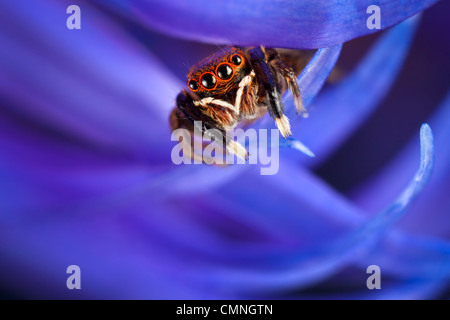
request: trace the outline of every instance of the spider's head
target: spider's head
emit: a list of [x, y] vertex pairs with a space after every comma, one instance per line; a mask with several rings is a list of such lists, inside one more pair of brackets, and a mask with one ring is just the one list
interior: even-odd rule
[[201, 61], [192, 67], [188, 74], [188, 86], [191, 91], [196, 93], [200, 97], [219, 97], [226, 96], [228, 93], [233, 92], [238, 88], [239, 83], [249, 70], [249, 64], [243, 51], [235, 47], [230, 47], [211, 55]]

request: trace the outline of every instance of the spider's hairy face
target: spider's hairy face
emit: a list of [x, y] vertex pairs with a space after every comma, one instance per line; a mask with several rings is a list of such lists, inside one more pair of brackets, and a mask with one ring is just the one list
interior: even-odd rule
[[[291, 135], [289, 120], [284, 113], [282, 94], [288, 88], [294, 96], [294, 101], [298, 112], [302, 112], [303, 108], [295, 73], [291, 66], [282, 60], [277, 50], [272, 48], [266, 49], [262, 46], [259, 47], [242, 49], [238, 47], [230, 47], [214, 53], [193, 66], [188, 73], [188, 90], [183, 89], [178, 95], [176, 101], [176, 108], [171, 114], [170, 121], [172, 130], [184, 127], [193, 135], [196, 129], [217, 141], [222, 141], [227, 151], [246, 160], [248, 153], [245, 148], [226, 136], [226, 130], [235, 128], [242, 119], [249, 120], [258, 118], [268, 110], [283, 137]], [[210, 129], [216, 129], [214, 134]]]
[[228, 98], [235, 93], [238, 88], [240, 82], [246, 74], [250, 72], [250, 64], [243, 51], [235, 47], [230, 47], [223, 50], [219, 51], [196, 64], [189, 70], [188, 77], [188, 86], [191, 91], [195, 93], [201, 98], [212, 97], [229, 100]]

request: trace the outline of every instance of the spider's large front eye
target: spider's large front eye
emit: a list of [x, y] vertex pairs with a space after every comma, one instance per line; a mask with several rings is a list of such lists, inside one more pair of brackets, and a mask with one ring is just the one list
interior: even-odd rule
[[198, 85], [197, 81], [193, 80], [191, 80], [190, 82], [189, 80], [189, 85], [190, 89], [194, 91], [198, 89]]
[[242, 61], [242, 57], [241, 59], [240, 55], [235, 55], [231, 58], [231, 62], [236, 65], [240, 65]]
[[210, 89], [214, 87], [216, 83], [216, 79], [214, 75], [210, 73], [205, 73], [201, 78], [201, 82], [202, 86], [206, 88], [206, 89]]
[[233, 71], [230, 65], [226, 64], [221, 64], [217, 69], [217, 74], [220, 79], [226, 80], [232, 77]]

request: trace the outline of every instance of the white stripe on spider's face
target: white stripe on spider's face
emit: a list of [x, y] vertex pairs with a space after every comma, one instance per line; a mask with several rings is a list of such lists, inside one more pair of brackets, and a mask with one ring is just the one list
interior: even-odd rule
[[195, 101], [194, 99], [193, 103], [195, 104], [193, 105], [206, 107], [208, 104], [212, 104], [224, 107], [229, 109], [238, 114], [239, 114], [239, 109], [238, 109], [233, 105], [225, 101], [219, 99], [215, 99], [211, 97], [207, 97], [200, 100]]
[[227, 108], [233, 111], [239, 115], [240, 110], [240, 106], [242, 101], [242, 97], [244, 89], [251, 84], [255, 75], [253, 69], [250, 74], [246, 76], [241, 80], [239, 84], [239, 88], [236, 94], [236, 101], [234, 107], [232, 104], [220, 99], [215, 99], [211, 97], [204, 98], [200, 100], [193, 100], [194, 105], [206, 107], [208, 103], [209, 104], [213, 104]]

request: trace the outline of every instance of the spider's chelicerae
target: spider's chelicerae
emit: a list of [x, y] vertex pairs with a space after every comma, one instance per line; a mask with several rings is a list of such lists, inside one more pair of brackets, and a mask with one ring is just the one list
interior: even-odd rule
[[304, 110], [296, 77], [299, 72], [298, 68], [291, 67], [288, 60], [276, 49], [260, 47], [246, 48], [228, 47], [209, 56], [192, 67], [188, 74], [188, 90], [183, 89], [177, 97], [176, 102], [177, 107], [172, 111], [170, 118], [171, 129], [186, 128], [192, 133], [198, 131], [217, 141], [223, 141], [228, 152], [242, 158], [247, 159], [248, 153], [244, 147], [233, 139], [227, 137], [226, 130], [235, 128], [241, 119], [253, 119], [260, 116], [267, 110], [270, 114], [283, 137], [291, 136], [291, 130], [288, 118], [284, 114], [284, 109], [281, 95], [288, 88], [292, 92], [298, 114]]

